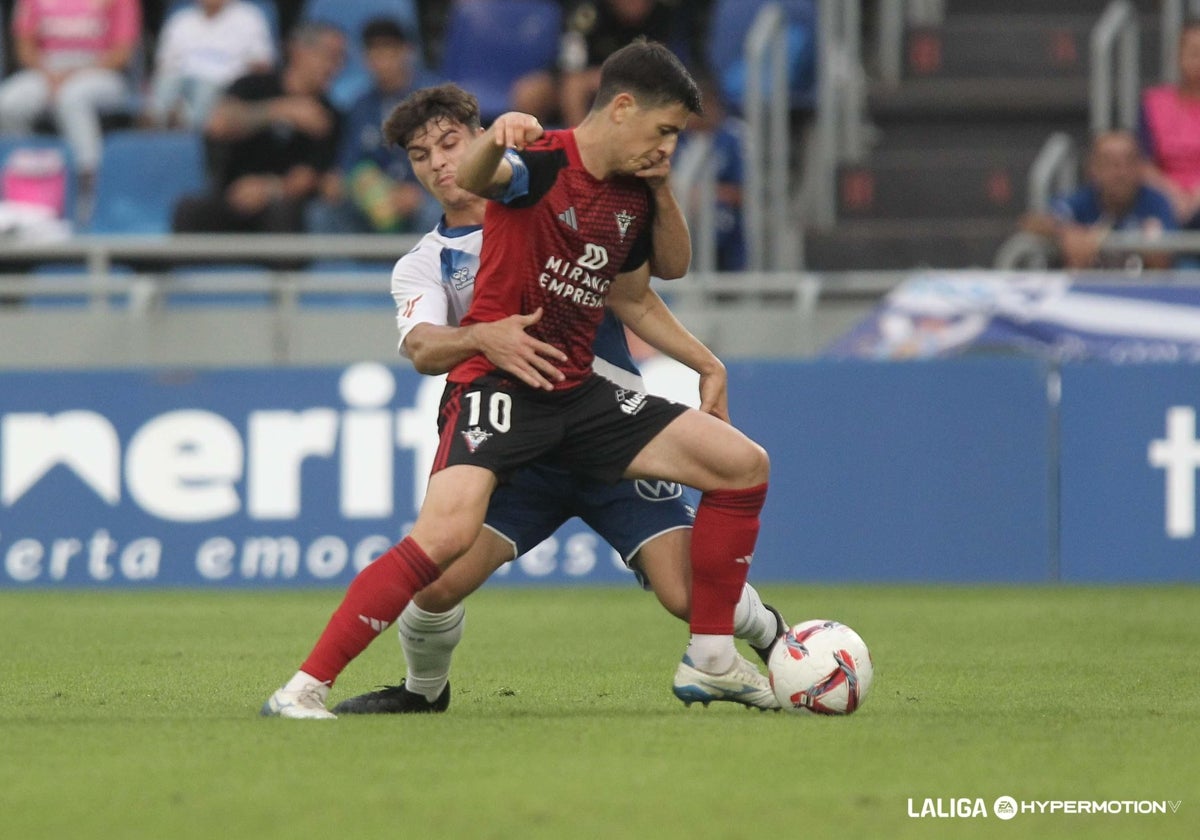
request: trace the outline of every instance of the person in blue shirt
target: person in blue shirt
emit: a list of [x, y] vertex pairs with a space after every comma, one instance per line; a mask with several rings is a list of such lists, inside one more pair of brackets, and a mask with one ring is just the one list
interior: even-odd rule
[[1073, 270], [1093, 268], [1171, 268], [1171, 255], [1163, 253], [1140, 253], [1124, 254], [1100, 251], [1103, 239], [1111, 231], [1134, 231], [1150, 238], [1178, 228], [1170, 201], [1165, 195], [1142, 181], [1142, 158], [1137, 138], [1130, 131], [1110, 131], [1095, 136], [1089, 156], [1087, 183], [1069, 195], [1057, 197], [1051, 203], [1049, 213], [1028, 215], [1022, 222], [1026, 230], [1053, 238], [1058, 246], [1064, 268]]
[[345, 117], [338, 152], [337, 168], [340, 176], [309, 210], [308, 229], [316, 233], [391, 233], [425, 229], [435, 222], [441, 210], [425, 194], [404, 157], [390, 154], [382, 137], [381, 126], [384, 119], [410, 92], [435, 80], [420, 67], [416, 49], [400, 25], [392, 19], [384, 17], [367, 21], [361, 34], [365, 60], [373, 84], [351, 107]]

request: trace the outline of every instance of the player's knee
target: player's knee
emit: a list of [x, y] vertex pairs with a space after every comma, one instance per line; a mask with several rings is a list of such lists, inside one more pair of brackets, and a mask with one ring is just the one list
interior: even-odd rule
[[460, 528], [444, 528], [434, 531], [414, 528], [412, 536], [433, 562], [444, 569], [459, 557], [466, 553], [473, 543], [477, 535]]
[[740, 471], [738, 482], [741, 487], [751, 487], [767, 483], [770, 473], [770, 461], [769, 456], [765, 449], [757, 443], [748, 440], [743, 454], [739, 461]]

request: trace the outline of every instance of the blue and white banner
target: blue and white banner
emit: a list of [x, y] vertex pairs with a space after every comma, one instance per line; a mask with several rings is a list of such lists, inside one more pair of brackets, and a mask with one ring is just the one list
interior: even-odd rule
[[[39, 585], [188, 585], [237, 586], [342, 584], [407, 532], [419, 508], [436, 445], [435, 423], [443, 380], [366, 362], [343, 369], [0, 374], [0, 587]], [[578, 521], [498, 574], [520, 582], [633, 579], [614, 552]]]
[[[435, 421], [442, 383], [411, 371], [367, 363], [344, 368], [0, 374], [0, 588], [197, 586], [220, 587], [341, 585], [408, 530], [422, 500], [435, 445]], [[1021, 359], [976, 359], [909, 365], [834, 362], [730, 364], [730, 405], [734, 420], [772, 455], [772, 480], [752, 572], [753, 580], [1038, 581], [1049, 575], [1049, 416], [1042, 364]], [[495, 583], [634, 582], [609, 546], [576, 519], [540, 547], [502, 569]], [[696, 402], [696, 376], [658, 360], [643, 367], [650, 389], [683, 402]]]
[[1074, 582], [1193, 581], [1200, 579], [1200, 535], [1197, 528], [1197, 474], [1200, 469], [1200, 437], [1196, 418], [1200, 408], [1200, 366], [1171, 364], [1117, 366], [1102, 364], [1073, 364], [1062, 367], [1060, 422], [1061, 579]]
[[1060, 361], [1097, 360], [1112, 362], [1200, 362], [1200, 286], [1135, 283], [1116, 285], [1060, 274], [1000, 274], [980, 271], [917, 275], [893, 290], [870, 317], [825, 349], [824, 356], [836, 358], [900, 359], [949, 357], [972, 352], [1017, 352]]

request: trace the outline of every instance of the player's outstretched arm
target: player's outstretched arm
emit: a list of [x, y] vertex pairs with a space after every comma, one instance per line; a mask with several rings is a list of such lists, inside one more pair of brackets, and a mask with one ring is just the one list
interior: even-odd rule
[[518, 112], [509, 112], [500, 116], [485, 132], [474, 139], [459, 164], [456, 173], [456, 184], [461, 188], [481, 196], [491, 198], [501, 194], [513, 177], [512, 166], [503, 157], [507, 148], [522, 149], [545, 133], [539, 121], [531, 115]]
[[411, 359], [416, 370], [422, 374], [433, 375], [444, 373], [472, 356], [482, 353], [494, 364], [518, 377], [524, 383], [535, 388], [550, 390], [564, 377], [555, 362], [566, 362], [566, 356], [561, 350], [528, 334], [525, 330], [541, 318], [543, 312], [540, 308], [530, 315], [515, 315], [493, 322], [478, 323], [467, 326], [452, 326], [419, 323], [410, 330], [404, 340], [404, 352]]
[[621, 321], [640, 338], [651, 346], [700, 374], [701, 410], [729, 423], [726, 368], [722, 362], [674, 316], [660, 296], [650, 286], [649, 264], [636, 270], [618, 275], [609, 290], [608, 305]]

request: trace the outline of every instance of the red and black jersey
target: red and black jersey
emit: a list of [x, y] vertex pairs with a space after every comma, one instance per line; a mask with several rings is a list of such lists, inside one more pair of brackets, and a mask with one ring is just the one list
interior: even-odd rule
[[[582, 166], [573, 131], [550, 131], [523, 151], [506, 153], [514, 169], [514, 177], [501, 201], [489, 201], [485, 216], [483, 243], [473, 302], [461, 324], [489, 322], [543, 308], [543, 317], [527, 331], [532, 335], [565, 351], [569, 360], [559, 366], [566, 378], [556, 388], [573, 388], [591, 373], [595, 334], [603, 318], [608, 287], [617, 274], [640, 268], [650, 257], [653, 201], [646, 183], [633, 175], [597, 180]], [[481, 353], [457, 365], [447, 377], [453, 382], [468, 383], [496, 368]]]

